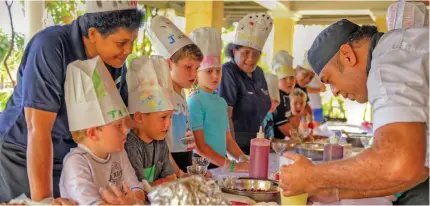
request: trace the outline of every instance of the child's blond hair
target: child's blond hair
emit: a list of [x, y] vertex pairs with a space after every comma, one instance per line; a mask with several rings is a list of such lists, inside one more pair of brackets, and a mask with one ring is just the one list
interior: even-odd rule
[[194, 44], [190, 44], [183, 47], [174, 53], [171, 57], [172, 62], [176, 63], [183, 59], [187, 57], [189, 57], [197, 61], [201, 61], [200, 62], [203, 60], [204, 56], [202, 52], [198, 47], [198, 46]]
[[[72, 137], [72, 138], [76, 144], [80, 143], [85, 140], [88, 136], [87, 135], [87, 131], [89, 128], [85, 129], [75, 131], [71, 131]], [[101, 127], [99, 126], [98, 127], [94, 127], [96, 128], [94, 129], [101, 130]]]
[[76, 144], [80, 143], [87, 138], [87, 129], [83, 129], [83, 130], [72, 131], [71, 134], [72, 134], [72, 138]]
[[301, 97], [304, 98], [304, 102], [308, 101], [307, 100], [307, 95], [302, 89], [298, 88], [293, 88], [295, 89], [291, 92], [289, 96], [290, 100], [290, 102], [293, 98], [297, 97]]

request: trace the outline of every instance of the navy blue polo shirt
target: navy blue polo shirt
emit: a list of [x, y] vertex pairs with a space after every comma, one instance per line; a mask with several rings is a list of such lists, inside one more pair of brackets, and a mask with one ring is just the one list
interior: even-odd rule
[[250, 140], [256, 137], [260, 127], [263, 126], [263, 121], [266, 116], [267, 115], [271, 105], [271, 101], [268, 93], [268, 89], [263, 70], [258, 66], [252, 74], [251, 78], [244, 72], [232, 61], [225, 63], [222, 67], [222, 78], [219, 87], [219, 95], [224, 98], [229, 106], [233, 107], [232, 121], [234, 125], [235, 139], [239, 146], [246, 147], [250, 145]]
[[292, 113], [291, 111], [289, 94], [285, 93], [284, 91], [280, 90], [280, 103], [276, 109], [273, 113], [274, 127], [274, 137], [278, 139], [284, 139], [285, 135], [283, 134], [279, 128], [279, 127], [288, 123], [290, 118], [292, 117]]
[[[14, 144], [23, 147], [23, 149], [27, 149], [27, 127], [24, 112], [25, 107], [56, 113], [57, 115], [52, 131], [52, 135], [54, 158], [54, 164], [61, 164], [65, 155], [69, 152], [71, 148], [76, 147], [69, 131], [64, 95], [64, 85], [67, 65], [76, 60], [85, 60], [87, 59], [80, 29], [78, 23], [79, 19], [68, 25], [48, 27], [35, 35], [26, 47], [17, 74], [17, 85], [4, 111], [0, 115], [0, 140]], [[107, 65], [112, 77], [116, 81], [123, 100], [127, 100], [127, 86], [125, 80], [126, 67], [116, 69]]]

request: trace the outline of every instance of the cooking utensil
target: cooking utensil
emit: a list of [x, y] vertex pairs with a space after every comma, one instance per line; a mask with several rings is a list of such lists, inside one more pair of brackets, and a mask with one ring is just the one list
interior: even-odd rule
[[324, 146], [324, 144], [322, 143], [303, 143], [296, 146], [295, 147], [295, 152], [304, 156], [313, 160], [311, 161], [319, 161], [323, 160]]
[[249, 197], [253, 199], [258, 202], [278, 202], [279, 194], [278, 185], [275, 181], [264, 179], [242, 178], [238, 178], [226, 184], [225, 183], [221, 189], [223, 192], [233, 194], [245, 196]]

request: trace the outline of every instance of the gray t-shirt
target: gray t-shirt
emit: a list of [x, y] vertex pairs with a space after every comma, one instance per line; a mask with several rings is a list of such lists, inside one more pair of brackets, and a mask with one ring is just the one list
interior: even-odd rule
[[61, 197], [74, 200], [83, 205], [97, 205], [104, 201], [99, 192], [99, 188], [108, 188], [110, 182], [122, 187], [123, 183], [127, 183], [132, 190], [144, 190], [144, 185], [139, 181], [137, 179], [133, 169], [126, 155], [125, 151], [109, 154], [108, 159], [102, 159], [96, 156], [85, 146], [78, 144], [78, 147], [72, 149], [67, 155], [64, 160], [64, 166], [62, 171], [59, 188], [60, 188]]
[[132, 166], [134, 168], [139, 181], [143, 179], [147, 180], [150, 183], [158, 179], [167, 177], [167, 176], [175, 174], [175, 169], [169, 158], [169, 150], [166, 141], [162, 140], [161, 141], [153, 140], [150, 144], [146, 143], [139, 138], [133, 131], [130, 131], [127, 136], [127, 140], [125, 145], [125, 149], [127, 153]]

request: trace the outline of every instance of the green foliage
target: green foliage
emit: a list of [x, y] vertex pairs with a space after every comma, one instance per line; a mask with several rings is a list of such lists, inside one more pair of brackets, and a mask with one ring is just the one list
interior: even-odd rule
[[[24, 50], [24, 44], [25, 38], [23, 34], [19, 33], [15, 33], [15, 38], [13, 50], [7, 62], [9, 68], [12, 76], [15, 78], [16, 72], [19, 66]], [[11, 36], [7, 34], [0, 29], [0, 77], [1, 81], [0, 84], [3, 84], [4, 81], [11, 82], [9, 79], [8, 75], [3, 63], [4, 59], [10, 48], [9, 49], [10, 46]], [[7, 87], [11, 87], [13, 85], [4, 85]], [[2, 88], [3, 85], [1, 85], [0, 88]]]
[[46, 8], [53, 18], [55, 24], [65, 24], [70, 23], [70, 21], [85, 13], [85, 10], [79, 10], [78, 8], [79, 4], [85, 5], [85, 0], [77, 0], [79, 1], [71, 0], [56, 0], [54, 1], [46, 1], [45, 8], [46, 6]]
[[1, 91], [0, 94], [0, 111], [3, 111], [5, 109], [7, 102], [9, 99], [11, 95], [11, 92], [9, 91]]

